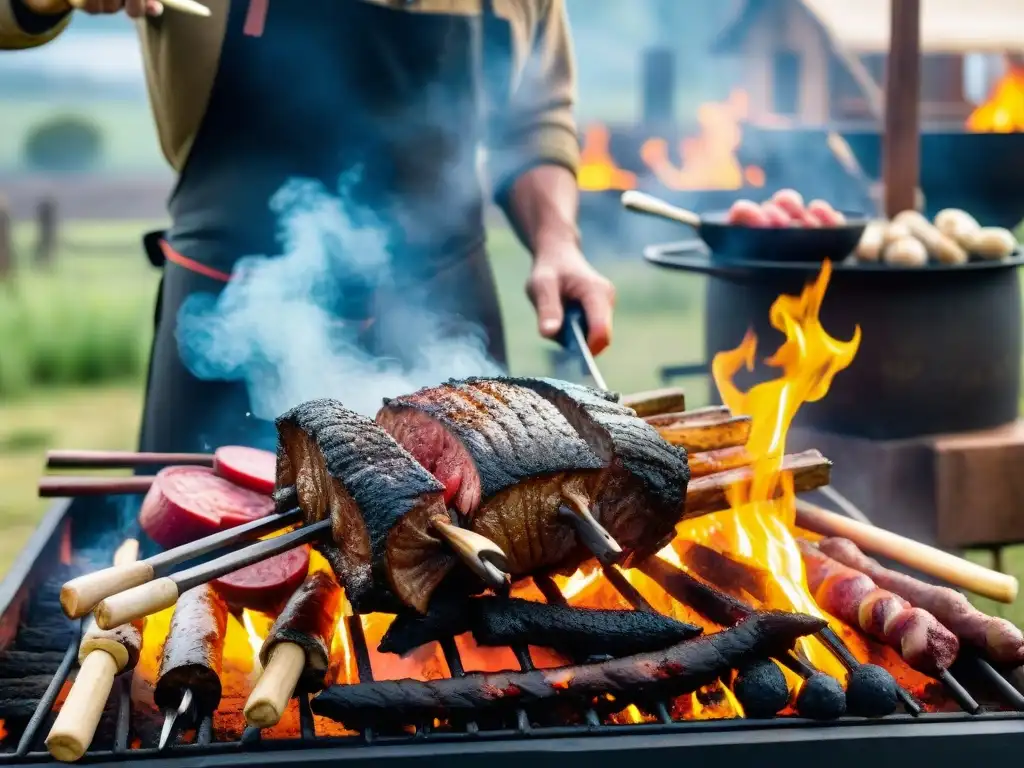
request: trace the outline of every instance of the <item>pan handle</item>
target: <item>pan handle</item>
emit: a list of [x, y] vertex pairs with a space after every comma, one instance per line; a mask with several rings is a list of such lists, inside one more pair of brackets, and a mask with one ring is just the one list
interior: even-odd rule
[[684, 252], [671, 250], [671, 246], [652, 246], [644, 249], [643, 256], [648, 263], [658, 267], [700, 274], [733, 282], [746, 282], [756, 280], [758, 275], [755, 270], [747, 266], [731, 264], [721, 260], [713, 260], [707, 250], [698, 251], [693, 249], [688, 249]]
[[701, 224], [700, 218], [697, 214], [669, 203], [652, 195], [635, 190], [623, 192], [621, 199], [622, 206], [630, 211], [659, 217], [689, 226], [699, 231]]

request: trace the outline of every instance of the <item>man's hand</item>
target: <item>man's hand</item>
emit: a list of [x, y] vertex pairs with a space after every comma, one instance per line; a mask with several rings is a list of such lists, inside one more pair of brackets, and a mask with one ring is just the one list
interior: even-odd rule
[[611, 282], [598, 273], [587, 261], [577, 246], [567, 245], [537, 251], [527, 286], [527, 294], [537, 310], [539, 332], [545, 337], [552, 338], [558, 334], [564, 321], [563, 301], [576, 299], [582, 305], [588, 325], [588, 345], [593, 354], [598, 354], [610, 344], [612, 329], [612, 315], [615, 298], [615, 289]]
[[131, 18], [141, 18], [145, 16], [160, 16], [163, 12], [163, 4], [157, 0], [82, 0], [72, 3], [67, 0], [22, 0], [28, 9], [41, 14], [52, 14], [61, 13], [71, 7], [89, 14], [111, 14], [123, 11]]

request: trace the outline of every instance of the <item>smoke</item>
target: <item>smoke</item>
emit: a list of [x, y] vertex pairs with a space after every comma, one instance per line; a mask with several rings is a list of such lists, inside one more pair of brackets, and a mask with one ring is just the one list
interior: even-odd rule
[[[383, 398], [395, 396], [454, 377], [498, 374], [501, 369], [486, 353], [486, 337], [482, 329], [464, 323], [454, 334], [427, 298], [400, 288], [404, 259], [391, 248], [385, 224], [371, 211], [356, 204], [350, 191], [360, 178], [356, 171], [343, 177], [334, 191], [317, 181], [293, 178], [270, 201], [271, 212], [278, 218], [280, 254], [248, 257], [236, 264], [235, 278], [218, 296], [203, 293], [191, 295], [178, 312], [178, 342], [183, 362], [197, 378], [246, 382], [254, 418], [268, 420], [303, 401], [323, 397], [338, 399], [351, 409], [368, 416], [375, 414]], [[386, 339], [377, 338], [373, 348], [414, 349], [402, 359], [378, 356], [364, 341], [366, 328], [360, 320], [340, 320], [338, 309], [355, 303], [366, 288], [390, 290], [403, 297], [401, 329], [387, 324]]]

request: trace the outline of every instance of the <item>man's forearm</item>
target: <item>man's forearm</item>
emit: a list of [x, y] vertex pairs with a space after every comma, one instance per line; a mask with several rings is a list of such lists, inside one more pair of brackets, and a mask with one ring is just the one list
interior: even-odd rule
[[579, 247], [579, 231], [577, 225], [579, 197], [577, 182], [573, 173], [564, 167], [556, 165], [539, 165], [522, 174], [514, 183], [509, 191], [507, 211], [512, 225], [523, 244], [534, 254], [559, 251], [568, 245]]

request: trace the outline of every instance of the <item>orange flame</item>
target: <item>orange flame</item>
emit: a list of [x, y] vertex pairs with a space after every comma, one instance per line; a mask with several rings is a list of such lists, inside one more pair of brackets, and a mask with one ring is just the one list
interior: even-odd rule
[[740, 122], [748, 116], [749, 100], [746, 91], [736, 90], [725, 103], [706, 103], [698, 108], [697, 117], [700, 132], [698, 136], [682, 139], [679, 143], [680, 166], [676, 166], [669, 157], [668, 142], [661, 138], [649, 138], [642, 146], [640, 152], [642, 160], [664, 186], [676, 190], [737, 190], [746, 186], [763, 187], [765, 183], [765, 172], [757, 166], [743, 167], [736, 155], [743, 141]]
[[987, 100], [976, 108], [968, 117], [966, 123], [967, 129], [972, 132], [1009, 133], [1024, 131], [1024, 62], [1009, 58], [1007, 71], [994, 87]]
[[610, 133], [607, 127], [596, 123], [586, 129], [582, 149], [578, 174], [579, 189], [592, 191], [613, 190], [629, 190], [636, 188], [637, 180], [636, 175], [618, 167], [610, 152]]

